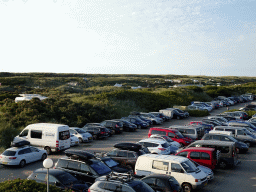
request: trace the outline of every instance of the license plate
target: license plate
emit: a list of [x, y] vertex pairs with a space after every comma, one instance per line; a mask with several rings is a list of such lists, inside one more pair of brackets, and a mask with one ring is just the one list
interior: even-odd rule
[[204, 185], [205, 187], [207, 184], [207, 182], [205, 182]]
[[78, 141], [74, 142], [77, 144], [78, 144]]
[[9, 164], [6, 162], [2, 162], [2, 164]]

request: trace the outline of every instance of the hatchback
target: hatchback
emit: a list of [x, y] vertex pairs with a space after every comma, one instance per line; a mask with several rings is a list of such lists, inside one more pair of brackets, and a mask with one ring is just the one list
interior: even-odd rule
[[[0, 155], [0, 164], [5, 165], [12, 165], [10, 166], [17, 165], [21, 167], [21, 168], [25, 166], [26, 164], [34, 162], [40, 160], [44, 161], [47, 157], [47, 153], [46, 150], [42, 150], [35, 147], [33, 147], [29, 145], [21, 145], [18, 143], [24, 143], [24, 141], [20, 141], [22, 142], [13, 143], [14, 146], [20, 146], [18, 147], [12, 147], [7, 149], [1, 154]], [[25, 143], [29, 143], [30, 142], [25, 141]]]
[[[148, 139], [143, 139], [138, 142], [138, 144], [140, 144], [148, 148], [148, 149], [151, 153], [158, 154], [167, 155], [171, 153], [170, 146], [168, 143], [168, 142], [162, 140], [151, 138], [146, 138]], [[175, 154], [177, 150], [177, 147], [175, 151], [172, 151], [173, 154]]]
[[80, 143], [85, 142], [89, 142], [93, 140], [93, 139], [92, 135], [88, 132], [87, 132], [82, 129], [75, 127], [70, 127], [70, 133], [74, 135], [74, 136], [78, 138]]

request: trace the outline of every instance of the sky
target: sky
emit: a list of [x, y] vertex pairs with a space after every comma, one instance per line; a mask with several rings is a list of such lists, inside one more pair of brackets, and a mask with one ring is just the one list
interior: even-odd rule
[[65, 73], [103, 74], [161, 74], [223, 76], [256, 76], [256, 0], [0, 0], [0, 72], [42, 72]]

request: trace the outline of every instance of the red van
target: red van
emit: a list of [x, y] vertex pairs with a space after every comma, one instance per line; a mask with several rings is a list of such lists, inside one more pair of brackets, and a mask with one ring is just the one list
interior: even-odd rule
[[148, 133], [148, 137], [149, 137], [154, 134], [166, 136], [170, 137], [171, 139], [177, 142], [182, 146], [180, 147], [186, 146], [193, 142], [193, 140], [191, 138], [185, 137], [177, 130], [168, 128], [158, 127], [152, 127], [154, 128], [150, 128]]
[[199, 164], [210, 168], [211, 169], [215, 169], [215, 168], [217, 164], [217, 156], [215, 148], [197, 147], [190, 147], [192, 148], [188, 148], [181, 151], [176, 154], [177, 156], [181, 156], [186, 157], [190, 159], [191, 159]]

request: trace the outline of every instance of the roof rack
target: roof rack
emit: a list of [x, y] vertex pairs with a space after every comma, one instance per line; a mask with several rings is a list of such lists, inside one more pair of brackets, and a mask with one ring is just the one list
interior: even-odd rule
[[129, 172], [127, 173], [123, 173], [111, 172], [110, 174], [106, 176], [106, 180], [108, 181], [112, 180], [112, 181], [114, 180], [119, 181], [123, 183], [133, 181], [134, 179], [133, 175]]
[[11, 146], [14, 147], [22, 147], [26, 145], [30, 145], [30, 142], [25, 140], [23, 140], [21, 141], [11, 142]]

